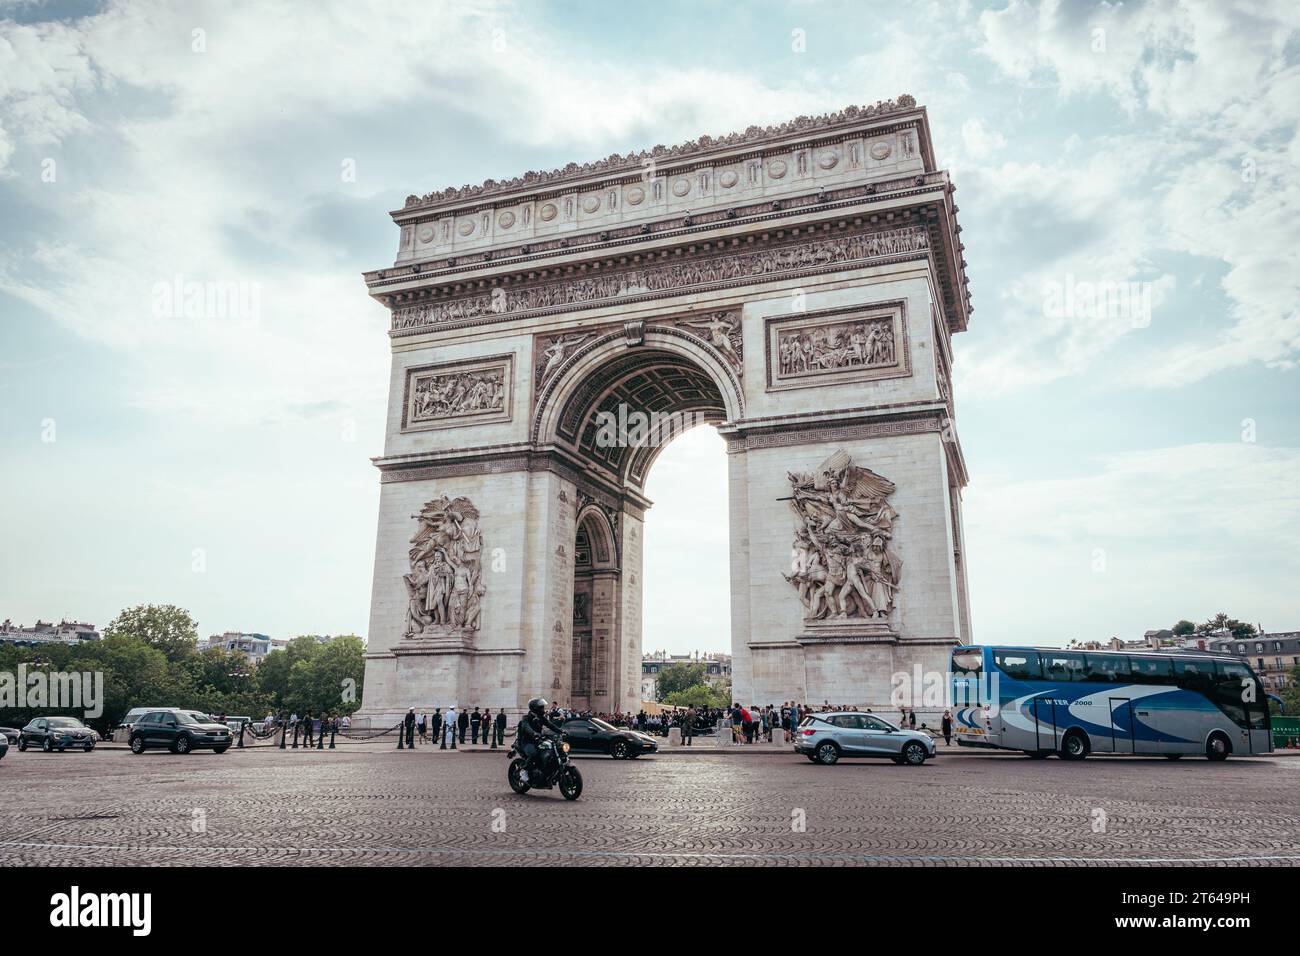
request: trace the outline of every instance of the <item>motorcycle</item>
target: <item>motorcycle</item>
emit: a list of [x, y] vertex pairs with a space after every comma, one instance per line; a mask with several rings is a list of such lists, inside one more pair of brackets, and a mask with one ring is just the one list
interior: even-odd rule
[[570, 762], [568, 744], [548, 738], [540, 741], [534, 767], [525, 782], [522, 775], [528, 761], [519, 751], [517, 744], [511, 746], [509, 753], [508, 782], [514, 793], [525, 794], [531, 789], [550, 789], [557, 786], [565, 799], [572, 801], [578, 799], [583, 789], [583, 781], [579, 769]]

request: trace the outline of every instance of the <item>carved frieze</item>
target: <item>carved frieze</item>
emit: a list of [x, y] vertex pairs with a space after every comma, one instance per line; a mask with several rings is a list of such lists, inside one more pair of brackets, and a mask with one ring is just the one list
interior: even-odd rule
[[720, 284], [738, 285], [784, 277], [821, 267], [886, 256], [925, 253], [928, 249], [928, 235], [922, 227], [907, 227], [883, 231], [862, 231], [816, 240], [799, 239], [751, 251], [695, 258], [685, 262], [668, 262], [610, 270], [597, 275], [495, 288], [489, 293], [442, 299], [392, 310], [392, 330], [403, 332], [484, 318], [497, 318], [547, 309], [610, 304], [624, 298], [679, 294], [699, 287]]
[[479, 629], [481, 600], [485, 590], [482, 580], [482, 539], [477, 508], [465, 496], [452, 499], [444, 495], [427, 503], [418, 515], [411, 515], [418, 523], [416, 534], [410, 539], [409, 572], [403, 577], [408, 596], [405, 636], [409, 639], [424, 640], [464, 636]]
[[768, 391], [910, 375], [910, 367], [905, 302], [898, 300], [864, 306], [797, 314], [768, 319], [765, 324]]
[[411, 431], [508, 420], [511, 416], [511, 401], [513, 356], [501, 355], [479, 360], [450, 362], [407, 369], [402, 430]]
[[867, 469], [854, 465], [845, 451], [836, 451], [812, 473], [789, 473], [792, 493], [788, 499], [798, 521], [793, 547], [792, 572], [783, 576], [798, 590], [807, 621], [843, 622], [857, 620], [868, 623], [885, 621], [893, 610], [902, 568], [901, 558], [890, 549], [897, 514], [887, 501], [896, 488], [892, 482]]

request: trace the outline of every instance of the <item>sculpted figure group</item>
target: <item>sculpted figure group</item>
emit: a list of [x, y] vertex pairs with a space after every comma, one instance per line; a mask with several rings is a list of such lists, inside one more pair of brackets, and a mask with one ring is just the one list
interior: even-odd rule
[[890, 548], [894, 521], [898, 516], [886, 499], [896, 489], [893, 483], [867, 469], [853, 465], [848, 455], [841, 450], [830, 457], [813, 473], [788, 473], [792, 488], [791, 507], [799, 519], [793, 549], [793, 570], [784, 577], [798, 589], [806, 620], [885, 620], [893, 609], [903, 562]]
[[406, 636], [412, 637], [444, 634], [456, 630], [478, 630], [480, 618], [480, 603], [485, 590], [482, 581], [482, 539], [479, 527], [479, 512], [467, 498], [459, 497], [453, 500], [445, 495], [426, 504], [420, 513], [412, 516], [419, 522], [419, 529], [410, 542], [410, 571], [404, 578], [408, 593]]

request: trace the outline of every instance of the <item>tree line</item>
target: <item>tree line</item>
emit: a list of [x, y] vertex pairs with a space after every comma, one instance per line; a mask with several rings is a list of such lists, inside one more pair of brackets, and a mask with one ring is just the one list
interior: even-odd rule
[[[103, 631], [102, 639], [75, 644], [0, 645], [0, 673], [17, 674], [21, 664], [27, 672], [98, 672], [103, 674], [103, 713], [84, 722], [98, 730], [109, 731], [133, 706], [181, 707], [214, 714], [262, 717], [269, 713], [351, 714], [360, 708], [364, 674], [364, 641], [353, 635], [335, 637], [323, 644], [306, 635], [272, 651], [255, 667], [242, 652], [215, 647], [198, 650], [198, 625], [186, 610], [174, 605], [140, 605], [123, 610]], [[56, 710], [0, 706], [0, 725], [20, 727], [36, 716], [52, 716]], [[65, 710], [66, 715], [83, 718], [83, 712]]]

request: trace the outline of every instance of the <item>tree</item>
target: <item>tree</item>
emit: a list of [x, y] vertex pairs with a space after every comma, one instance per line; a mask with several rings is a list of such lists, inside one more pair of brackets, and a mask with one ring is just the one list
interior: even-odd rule
[[196, 623], [187, 611], [174, 605], [139, 605], [124, 610], [105, 628], [104, 637], [133, 636], [162, 652], [168, 661], [175, 662], [183, 660], [197, 652], [198, 631]]
[[1191, 621], [1184, 619], [1180, 619], [1172, 628], [1172, 633], [1176, 636], [1189, 636], [1196, 632], [1196, 625]]
[[1229, 617], [1226, 613], [1220, 612], [1213, 617], [1196, 627], [1196, 634], [1207, 635], [1227, 631], [1236, 639], [1242, 639], [1252, 636], [1257, 632], [1255, 626]]
[[663, 703], [676, 707], [687, 707], [691, 706], [698, 708], [718, 706], [713, 690], [706, 684], [697, 684], [682, 690], [676, 691], [663, 698]]
[[[364, 674], [364, 644], [358, 636], [348, 635], [333, 638], [322, 646], [312, 638], [298, 638], [288, 648], [288, 684], [284, 699], [288, 709], [301, 713], [350, 714], [359, 708]], [[315, 650], [308, 652], [299, 646], [306, 639], [315, 645]], [[293, 660], [295, 650], [301, 652], [297, 659]]]
[[1284, 703], [1286, 714], [1290, 716], [1300, 715], [1300, 665], [1296, 665], [1290, 672], [1290, 684], [1280, 695]]
[[656, 684], [656, 700], [664, 701], [669, 696], [692, 687], [705, 684], [706, 668], [702, 663], [679, 662], [664, 667], [660, 670]]

